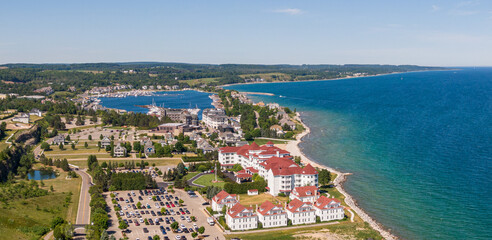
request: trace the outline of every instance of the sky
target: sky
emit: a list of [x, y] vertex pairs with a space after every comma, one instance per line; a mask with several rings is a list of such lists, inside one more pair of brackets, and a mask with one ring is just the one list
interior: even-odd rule
[[200, 1], [130, 1], [92, 0], [76, 1], [2, 0], [0, 7], [0, 63], [63, 63], [152, 61], [220, 64], [224, 63], [255, 64], [410, 64], [430, 66], [492, 66], [492, 0], [455, 1], [451, 0], [391, 0], [259, 1], [254, 0]]

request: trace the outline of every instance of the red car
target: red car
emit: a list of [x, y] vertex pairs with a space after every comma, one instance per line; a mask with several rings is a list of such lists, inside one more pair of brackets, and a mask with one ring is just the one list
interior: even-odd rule
[[175, 206], [172, 202], [171, 205], [172, 207], [176, 207]]
[[136, 222], [135, 220], [135, 225], [138, 226], [140, 225], [137, 220]]

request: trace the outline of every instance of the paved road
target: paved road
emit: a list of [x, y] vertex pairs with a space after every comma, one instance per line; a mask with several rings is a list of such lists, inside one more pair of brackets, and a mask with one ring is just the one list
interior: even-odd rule
[[75, 172], [81, 176], [82, 177], [82, 181], [81, 190], [78, 209], [76, 221], [76, 224], [89, 224], [90, 222], [90, 199], [89, 188], [92, 184], [92, 179], [90, 175], [83, 170], [76, 170]]

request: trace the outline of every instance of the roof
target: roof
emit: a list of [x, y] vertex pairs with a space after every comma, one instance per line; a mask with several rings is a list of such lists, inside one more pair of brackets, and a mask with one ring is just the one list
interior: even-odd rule
[[[312, 204], [303, 202], [298, 199], [294, 199], [287, 205], [286, 210], [290, 211], [291, 212], [300, 212], [299, 209], [300, 208], [303, 206], [312, 206], [310, 205]], [[311, 211], [313, 211], [312, 207], [310, 210]]]
[[[245, 207], [238, 202], [231, 208], [227, 211], [227, 214], [233, 218], [239, 218], [243, 217], [238, 215], [242, 212], [251, 212], [253, 213], [252, 217], [253, 216], [255, 215], [252, 208], [249, 208]], [[247, 217], [251, 217], [251, 216], [247, 216]]]
[[225, 147], [219, 148], [219, 152], [224, 153], [232, 153], [237, 152], [240, 147], [230, 147], [229, 146]]
[[268, 141], [265, 145], [274, 145], [272, 141]]
[[296, 187], [292, 193], [293, 194], [299, 197], [302, 197], [315, 196], [316, 193], [318, 189], [316, 186], [306, 186], [302, 187]]
[[219, 203], [226, 198], [230, 196], [235, 198], [237, 196], [234, 194], [228, 194], [226, 191], [222, 190], [222, 191], [217, 194], [217, 195], [212, 198], [212, 200], [218, 203]]
[[258, 192], [258, 190], [256, 189], [249, 189], [248, 192]]
[[250, 178], [253, 176], [251, 174], [243, 173], [239, 174], [237, 174], [236, 177], [239, 178]]
[[[267, 200], [267, 201], [264, 202], [258, 207], [257, 212], [261, 214], [262, 215], [275, 215], [271, 213], [269, 214], [268, 212], [274, 208], [276, 207], [282, 209], [282, 205], [281, 204], [277, 205], [274, 204]], [[283, 211], [279, 214], [285, 214], [285, 211]]]
[[[315, 203], [314, 206], [319, 209], [324, 209], [337, 208], [342, 207], [337, 204], [339, 204], [341, 203], [340, 200], [333, 198], [329, 198], [325, 196], [321, 196]], [[338, 205], [335, 207], [336, 206], [331, 206], [332, 204], [336, 204]]]
[[158, 126], [161, 127], [177, 127], [185, 125], [182, 123], [165, 123]]

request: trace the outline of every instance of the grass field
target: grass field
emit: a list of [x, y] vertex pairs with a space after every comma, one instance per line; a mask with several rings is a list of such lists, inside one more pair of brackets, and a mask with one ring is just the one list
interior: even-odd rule
[[188, 174], [184, 176], [185, 180], [188, 180], [199, 174], [199, 172], [189, 172]]
[[197, 184], [205, 186], [213, 186], [224, 187], [225, 184], [224, 180], [218, 177], [218, 180], [222, 182], [213, 183], [212, 181], [216, 180], [215, 179], [215, 175], [213, 174], [206, 174], [208, 175], [204, 175], [195, 180], [194, 183]]
[[[254, 139], [255, 144], [256, 143], [261, 146], [262, 145], [263, 145], [270, 141], [275, 144], [284, 144], [287, 142], [282, 140], [277, 140], [261, 139]], [[248, 141], [248, 142], [250, 145], [253, 141]]]
[[[70, 221], [75, 222], [80, 190], [81, 178], [69, 180], [65, 180], [66, 173], [62, 172], [60, 176], [55, 179], [44, 180], [45, 185], [44, 189], [48, 189], [52, 184], [55, 192], [46, 196], [8, 201], [8, 204], [0, 203], [0, 239], [39, 239], [35, 232], [44, 227], [48, 227], [54, 217], [59, 216]], [[69, 191], [73, 193], [71, 202], [68, 206], [64, 206], [65, 199]]]
[[291, 80], [291, 76], [287, 74], [283, 73], [277, 73], [273, 72], [275, 73], [264, 73], [254, 74], [250, 74], [238, 75], [241, 77], [245, 79], [254, 78], [261, 78], [265, 80], [266, 81], [287, 81]]
[[258, 195], [254, 196], [250, 196], [246, 194], [239, 194], [241, 204], [246, 205], [259, 205], [268, 200], [269, 201], [275, 204], [283, 203], [284, 202], [288, 201], [288, 197], [275, 197], [269, 194], [265, 193], [261, 193]]
[[201, 78], [201, 79], [183, 80], [179, 80], [179, 82], [184, 83], [186, 83], [190, 85], [191, 86], [199, 85], [204, 84], [212, 83], [213, 82], [217, 82], [217, 78]]

